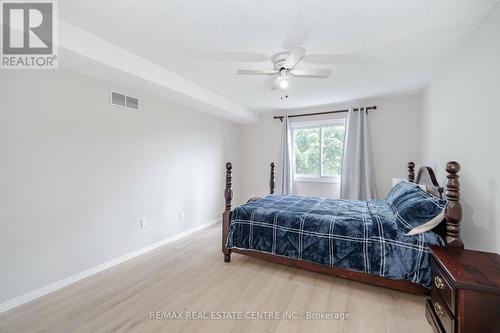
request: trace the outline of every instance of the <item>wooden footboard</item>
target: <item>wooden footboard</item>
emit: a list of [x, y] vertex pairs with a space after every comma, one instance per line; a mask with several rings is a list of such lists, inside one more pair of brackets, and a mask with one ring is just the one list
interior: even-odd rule
[[[231, 217], [231, 202], [233, 197], [232, 180], [232, 163], [227, 161], [226, 166], [226, 182], [224, 194], [225, 202], [225, 209], [222, 216], [222, 251], [224, 255], [224, 262], [228, 263], [231, 259], [231, 250], [226, 247], [227, 238], [228, 234]], [[275, 164], [271, 162], [270, 167], [270, 178], [269, 182], [270, 190], [270, 194], [274, 194], [275, 190]], [[248, 201], [254, 200], [259, 198], [253, 198]]]

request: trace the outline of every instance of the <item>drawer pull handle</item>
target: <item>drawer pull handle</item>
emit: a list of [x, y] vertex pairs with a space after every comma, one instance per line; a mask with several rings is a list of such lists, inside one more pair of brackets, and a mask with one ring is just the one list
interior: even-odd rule
[[434, 309], [436, 313], [439, 317], [441, 317], [445, 314], [444, 313], [441, 306], [438, 302], [435, 302], [434, 305]]
[[445, 286], [443, 281], [440, 277], [436, 276], [434, 278], [434, 282], [435, 286], [439, 289], [444, 289]]

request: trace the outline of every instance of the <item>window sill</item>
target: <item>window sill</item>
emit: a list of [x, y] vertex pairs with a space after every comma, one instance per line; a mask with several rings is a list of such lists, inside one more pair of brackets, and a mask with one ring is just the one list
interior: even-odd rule
[[297, 182], [316, 183], [325, 183], [336, 184], [340, 184], [340, 179], [336, 179], [320, 178], [312, 177], [310, 178], [302, 177], [300, 178], [295, 178], [294, 181]]

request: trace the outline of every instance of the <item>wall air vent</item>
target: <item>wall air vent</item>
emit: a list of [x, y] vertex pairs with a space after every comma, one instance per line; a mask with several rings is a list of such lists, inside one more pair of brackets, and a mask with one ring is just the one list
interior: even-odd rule
[[133, 97], [129, 96], [113, 91], [111, 91], [111, 95], [110, 100], [111, 104], [117, 106], [124, 108], [136, 110], [139, 110], [139, 102], [138, 98]]

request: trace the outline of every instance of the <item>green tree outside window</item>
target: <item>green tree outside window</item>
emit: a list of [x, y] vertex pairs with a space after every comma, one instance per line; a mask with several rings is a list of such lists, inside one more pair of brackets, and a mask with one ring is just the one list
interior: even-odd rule
[[297, 128], [293, 130], [295, 174], [298, 176], [307, 177], [337, 177], [341, 175], [344, 137], [345, 128], [343, 124], [330, 124], [315, 127], [303, 128]]

